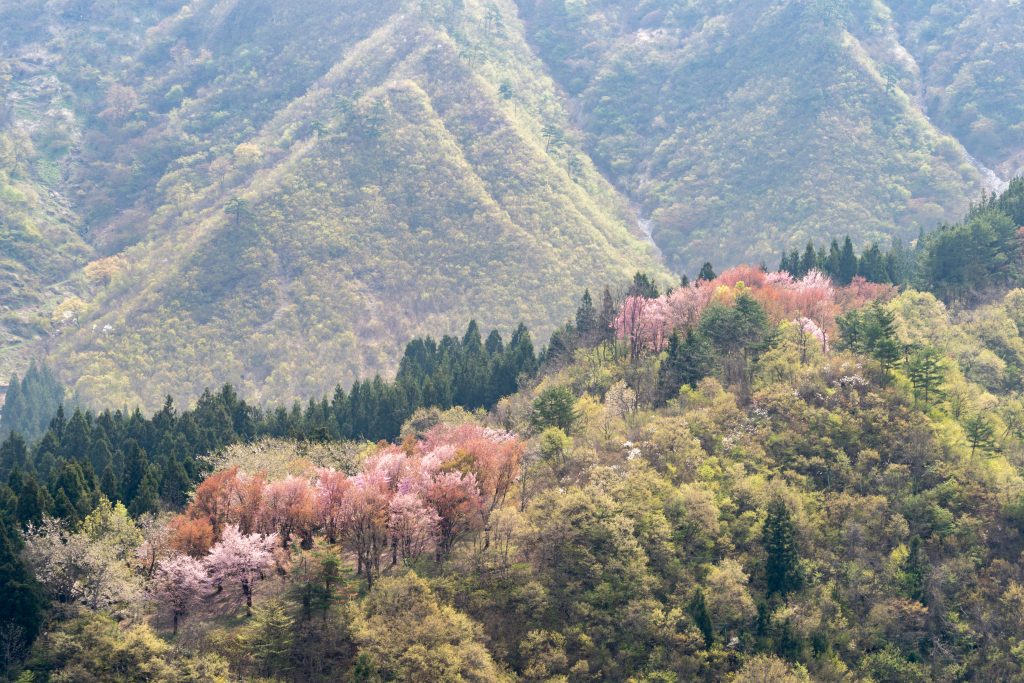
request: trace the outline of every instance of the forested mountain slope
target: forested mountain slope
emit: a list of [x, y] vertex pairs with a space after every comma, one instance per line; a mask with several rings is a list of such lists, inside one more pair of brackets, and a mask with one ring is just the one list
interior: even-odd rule
[[[1021, 169], [1021, 74], [1024, 16], [1018, 3], [931, 2], [907, 3], [795, 2], [705, 2], [520, 0], [530, 35], [550, 69], [572, 98], [594, 160], [652, 217], [654, 237], [672, 267], [693, 271], [709, 256], [714, 262], [761, 258], [764, 253], [800, 246], [811, 236], [852, 234], [857, 242], [884, 241], [895, 235], [908, 239], [939, 221], [955, 219], [986, 182], [990, 191]], [[960, 144], [1002, 174], [980, 173]]]
[[[567, 120], [552, 86], [524, 41], [513, 7], [471, 3], [445, 9], [433, 3], [193, 3], [137, 32], [121, 58], [105, 54], [93, 12], [79, 26], [69, 19], [57, 71], [85, 94], [74, 104], [88, 127], [69, 187], [79, 192], [83, 233], [104, 258], [89, 265], [79, 301], [71, 300], [56, 361], [85, 400], [125, 400], [171, 392], [193, 394], [229, 378], [249, 395], [296, 396], [311, 388], [323, 390], [387, 365], [414, 330], [444, 331], [478, 313], [482, 323], [510, 330], [521, 320], [543, 330], [565, 315], [581, 284], [623, 280], [639, 266], [657, 269], [651, 249], [629, 231], [633, 215], [563, 132]], [[109, 71], [93, 71], [92, 56]]]
[[[1006, 180], [1021, 166], [1022, 9], [1017, 3], [716, 2], [511, 0], [247, 2], [161, 0], [157, 2], [0, 0], [0, 376], [25, 371], [30, 358], [45, 355], [85, 401], [136, 402], [168, 392], [195, 397], [205, 386], [232, 380], [250, 397], [302, 396], [392, 365], [401, 340], [420, 333], [454, 332], [468, 317], [509, 330], [521, 319], [546, 338], [582, 287], [621, 282], [636, 269], [693, 274], [706, 257], [719, 267], [747, 260], [775, 262], [780, 251], [850, 233], [858, 248], [916, 234], [962, 215], [969, 201]], [[641, 232], [648, 225], [665, 259], [662, 268]]]

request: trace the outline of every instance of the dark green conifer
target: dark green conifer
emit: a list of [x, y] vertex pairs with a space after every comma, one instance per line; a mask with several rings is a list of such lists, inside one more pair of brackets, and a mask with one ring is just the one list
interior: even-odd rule
[[769, 505], [763, 531], [762, 541], [766, 554], [765, 572], [767, 592], [771, 595], [784, 595], [800, 589], [802, 585], [802, 577], [799, 564], [800, 555], [796, 533], [789, 511], [781, 498], [776, 498]]

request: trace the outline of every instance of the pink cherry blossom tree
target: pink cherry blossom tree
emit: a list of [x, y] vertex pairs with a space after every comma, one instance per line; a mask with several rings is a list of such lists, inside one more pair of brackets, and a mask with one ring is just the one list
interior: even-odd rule
[[331, 544], [335, 544], [344, 528], [347, 500], [351, 486], [350, 479], [345, 473], [327, 468], [323, 468], [318, 471], [315, 489], [315, 512], [317, 523]]
[[345, 545], [356, 555], [357, 567], [357, 574], [366, 577], [368, 587], [372, 588], [373, 582], [380, 572], [381, 557], [389, 546], [388, 521], [392, 492], [388, 479], [380, 469], [361, 473], [351, 478], [351, 488], [347, 498], [346, 513], [344, 518], [345, 534]]
[[180, 619], [189, 614], [209, 587], [209, 576], [203, 562], [184, 554], [177, 554], [161, 560], [157, 563], [149, 590], [159, 608], [170, 613], [173, 624], [173, 633], [176, 635]]
[[440, 518], [437, 512], [428, 506], [415, 494], [411, 492], [397, 493], [390, 502], [387, 529], [390, 537], [391, 555], [391, 566], [396, 565], [400, 559], [405, 560], [415, 557], [427, 551], [436, 544], [440, 527]]
[[660, 351], [666, 341], [665, 332], [665, 298], [652, 299], [636, 296], [630, 296], [625, 300], [612, 324], [616, 336], [628, 345], [631, 360], [637, 360], [644, 352]]
[[268, 532], [276, 532], [281, 540], [283, 547], [288, 548], [293, 531], [302, 537], [302, 546], [308, 549], [312, 546], [315, 517], [315, 502], [314, 491], [306, 479], [289, 475], [284, 479], [267, 484], [262, 494], [262, 528]]
[[440, 519], [439, 534], [436, 555], [438, 562], [448, 556], [461, 535], [479, 526], [482, 503], [478, 484], [475, 475], [458, 471], [439, 472], [428, 480], [419, 493], [426, 504], [435, 510]]
[[224, 528], [221, 540], [212, 547], [204, 562], [212, 583], [218, 590], [238, 588], [246, 601], [247, 613], [251, 613], [253, 588], [257, 582], [265, 578], [265, 573], [274, 563], [274, 549], [278, 541], [276, 534], [262, 535], [257, 533], [243, 534], [237, 525], [232, 524]]

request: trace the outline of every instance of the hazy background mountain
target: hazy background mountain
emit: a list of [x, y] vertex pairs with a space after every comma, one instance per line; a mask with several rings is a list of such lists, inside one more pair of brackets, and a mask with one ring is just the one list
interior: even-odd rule
[[603, 170], [652, 217], [654, 236], [672, 267], [693, 271], [706, 258], [734, 262], [801, 245], [810, 237], [850, 234], [862, 242], [916, 237], [919, 228], [956, 218], [983, 187], [996, 190], [1022, 166], [1024, 97], [1020, 88], [1024, 51], [1024, 11], [1019, 3], [943, 2], [859, 3], [833, 1], [643, 2], [524, 0], [523, 8], [532, 41], [570, 97], [586, 137], [586, 147]]
[[[972, 198], [1012, 176], [1024, 160], [1023, 11], [1019, 3], [668, 2], [550, 1], [356, 2], [0, 2], [0, 74], [4, 95], [0, 129], [0, 372], [25, 369], [29, 357], [45, 352], [85, 400], [117, 404], [171, 392], [183, 397], [228, 380], [253, 397], [310, 395], [386, 367], [412, 334], [456, 332], [471, 317], [506, 330], [522, 319], [543, 336], [570, 312], [582, 288], [623, 280], [636, 269], [693, 273], [706, 257], [723, 266], [849, 232], [859, 244], [916, 236], [919, 230], [960, 216]], [[640, 227], [649, 227], [665, 258], [662, 266]]]

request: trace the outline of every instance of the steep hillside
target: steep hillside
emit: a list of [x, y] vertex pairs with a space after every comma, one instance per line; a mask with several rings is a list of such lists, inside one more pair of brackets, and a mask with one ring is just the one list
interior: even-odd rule
[[[233, 380], [249, 395], [297, 396], [385, 368], [408, 337], [417, 331], [444, 332], [477, 314], [484, 325], [509, 329], [522, 320], [543, 332], [566, 315], [581, 287], [623, 280], [637, 268], [658, 271], [651, 249], [630, 233], [628, 208], [571, 143], [565, 116], [553, 88], [525, 43], [512, 6], [469, 4], [443, 11], [431, 3], [310, 3], [299, 7], [269, 3], [196, 3], [146, 30], [133, 56], [120, 60], [117, 82], [105, 82], [105, 95], [80, 105], [90, 126], [77, 169], [84, 231], [99, 252], [113, 255], [90, 265], [92, 289], [78, 314], [80, 326], [65, 326], [57, 362], [85, 400], [124, 400], [172, 392], [195, 396], [205, 386]], [[97, 48], [94, 35], [82, 30], [69, 39], [76, 56]], [[89, 77], [82, 65], [64, 64], [67, 79]]]
[[[809, 237], [852, 235], [859, 242], [916, 237], [918, 230], [957, 217], [987, 182], [993, 190], [1001, 179], [976, 168], [953, 133], [987, 163], [999, 163], [1003, 181], [1015, 171], [1007, 161], [1019, 152], [1019, 74], [1022, 52], [1020, 7], [996, 3], [905, 3], [897, 17], [884, 3], [807, 2], [671, 3], [658, 1], [565, 3], [560, 0], [521, 0], [520, 5], [540, 54], [572, 98], [594, 159], [653, 218], [653, 235], [672, 267], [693, 272], [705, 257], [732, 263], [804, 244]], [[909, 40], [919, 64], [900, 40]]]
[[[944, 2], [871, 3], [774, 1], [669, 3], [662, 0], [516, 0], [250, 2], [161, 0], [147, 4], [0, 0], [0, 367], [0, 377], [25, 370], [30, 358], [46, 355], [84, 400], [133, 401], [167, 392], [194, 397], [205, 386], [232, 380], [251, 397], [306, 395], [390, 366], [400, 339], [455, 331], [469, 316], [506, 330], [522, 319], [544, 339], [584, 287], [622, 281], [636, 269], [693, 273], [707, 257], [717, 266], [778, 257], [779, 251], [850, 234], [858, 247], [904, 238], [958, 217], [983, 188], [999, 188], [1021, 165], [1023, 17], [1020, 3]], [[642, 233], [648, 230], [664, 256], [664, 268]]]

